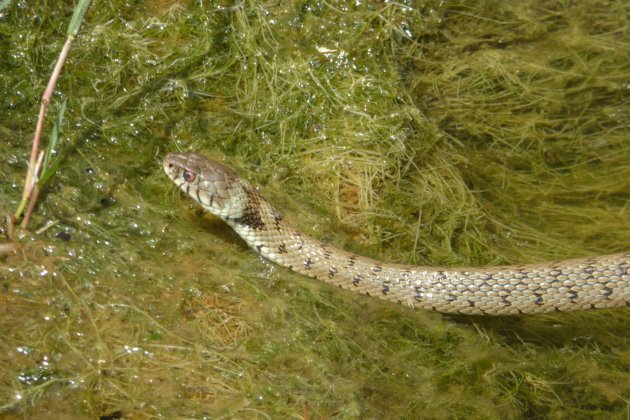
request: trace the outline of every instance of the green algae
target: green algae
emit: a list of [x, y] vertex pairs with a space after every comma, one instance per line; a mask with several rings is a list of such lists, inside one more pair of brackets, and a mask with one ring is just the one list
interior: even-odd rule
[[[630, 250], [627, 202], [630, 194], [629, 102], [630, 36], [627, 5], [619, 0], [570, 2], [429, 1], [423, 2], [227, 2], [123, 1], [93, 2], [60, 81], [50, 116], [68, 99], [60, 147], [66, 157], [41, 199], [32, 226], [60, 221], [42, 235], [23, 235], [20, 255], [0, 257], [0, 405], [4, 412], [22, 416], [74, 413], [87, 417], [120, 414], [130, 417], [428, 417], [521, 417], [626, 418], [630, 398], [627, 310], [492, 319], [456, 317], [413, 311], [321, 285], [268, 264], [250, 252], [224, 224], [199, 214], [190, 201], [182, 198], [160, 170], [161, 155], [172, 150], [194, 150], [222, 158], [254, 183], [304, 231], [348, 249], [385, 260], [440, 265], [520, 263]], [[0, 134], [0, 208], [7, 214], [17, 206], [40, 95], [62, 43], [72, 7], [14, 1], [0, 12]]]

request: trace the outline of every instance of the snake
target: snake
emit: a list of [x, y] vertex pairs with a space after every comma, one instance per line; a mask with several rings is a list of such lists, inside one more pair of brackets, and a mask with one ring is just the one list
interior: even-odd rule
[[164, 171], [181, 190], [207, 211], [227, 222], [249, 247], [272, 262], [296, 272], [346, 289], [417, 308], [452, 314], [481, 315], [515, 315], [630, 306], [630, 252], [534, 264], [459, 268], [421, 266], [382, 262], [334, 247], [299, 231], [248, 182], [223, 163], [196, 153], [170, 153], [165, 156], [163, 162]]

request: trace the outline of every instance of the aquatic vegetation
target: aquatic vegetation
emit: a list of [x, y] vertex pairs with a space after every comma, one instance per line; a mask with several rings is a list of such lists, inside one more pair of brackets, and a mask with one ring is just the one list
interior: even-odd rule
[[[59, 146], [69, 153], [43, 194], [32, 220], [33, 231], [53, 219], [60, 222], [42, 235], [21, 234], [22, 253], [0, 257], [0, 404], [4, 411], [27, 415], [76, 412], [87, 416], [286, 417], [290, 416], [333, 417], [612, 417], [626, 417], [630, 392], [627, 310], [513, 319], [465, 319], [411, 311], [333, 289], [266, 264], [249, 252], [221, 223], [197, 215], [191, 202], [180, 199], [158, 164], [163, 154], [176, 149], [202, 151], [230, 161], [306, 232], [345, 248], [391, 261], [446, 265], [518, 263], [612, 252], [630, 248], [627, 202], [630, 197], [629, 103], [630, 37], [627, 1], [562, 1], [236, 2], [138, 1], [93, 2], [62, 75], [51, 115], [67, 100]], [[14, 1], [0, 11], [0, 173], [0, 207], [5, 214], [18, 206], [39, 99], [63, 41], [71, 6]]]

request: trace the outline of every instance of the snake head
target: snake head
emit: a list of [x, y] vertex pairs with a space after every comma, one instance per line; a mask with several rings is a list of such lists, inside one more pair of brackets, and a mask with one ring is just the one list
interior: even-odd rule
[[217, 216], [229, 221], [241, 217], [243, 205], [242, 200], [242, 191], [249, 186], [237, 176], [235, 172], [221, 163], [196, 153], [170, 153], [163, 159], [163, 169], [178, 187], [208, 211]]

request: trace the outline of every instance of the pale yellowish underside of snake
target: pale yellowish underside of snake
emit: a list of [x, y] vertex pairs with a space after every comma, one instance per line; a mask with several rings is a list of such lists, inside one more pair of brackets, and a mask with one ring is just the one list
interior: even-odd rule
[[360, 256], [325, 244], [298, 231], [248, 183], [223, 164], [195, 153], [171, 153], [164, 158], [164, 170], [176, 185], [208, 211], [226, 221], [245, 241], [248, 245], [269, 260], [297, 272], [343, 288], [411, 306], [446, 313], [489, 315], [522, 314], [618, 307], [630, 305], [630, 253], [624, 253], [527, 265], [474, 268], [442, 268], [386, 263]]

